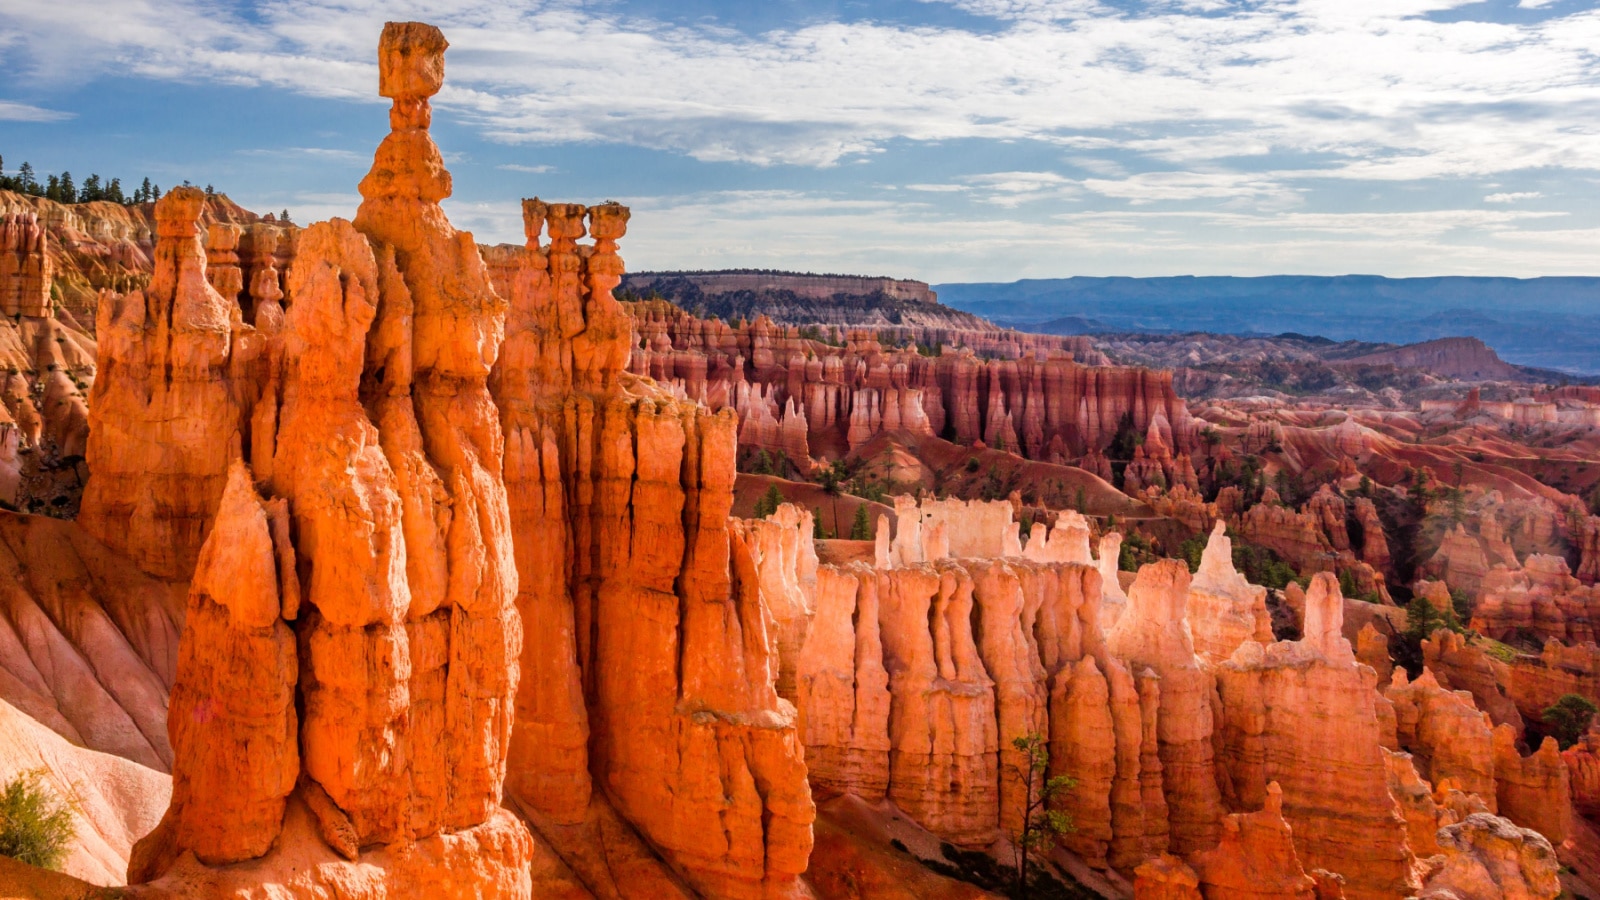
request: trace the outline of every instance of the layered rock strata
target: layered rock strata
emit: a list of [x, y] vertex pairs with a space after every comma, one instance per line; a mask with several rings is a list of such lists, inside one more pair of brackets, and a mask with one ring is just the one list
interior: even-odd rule
[[153, 275], [146, 290], [103, 297], [97, 316], [98, 376], [90, 397], [89, 425], [93, 436], [85, 451], [92, 478], [85, 488], [78, 522], [85, 530], [135, 562], [147, 573], [168, 580], [186, 580], [191, 574], [226, 483], [228, 462], [247, 453], [248, 420], [264, 380], [261, 338], [242, 319], [241, 311], [218, 294], [208, 281], [199, 218], [206, 197], [198, 188], [174, 188], [156, 204], [157, 242]]
[[[174, 759], [174, 799], [160, 827], [136, 846], [129, 881], [151, 883], [148, 894], [244, 891], [254, 878], [281, 882], [288, 893], [312, 895], [346, 881], [351, 896], [379, 896], [396, 888], [458, 890], [450, 859], [466, 852], [481, 896], [528, 896], [532, 839], [499, 807], [521, 642], [499, 426], [486, 383], [502, 339], [504, 304], [490, 287], [470, 236], [453, 230], [438, 207], [450, 184], [428, 133], [428, 99], [442, 84], [444, 38], [431, 26], [390, 23], [380, 44], [380, 92], [393, 99], [392, 133], [380, 148], [356, 222], [321, 222], [301, 234], [284, 327], [263, 355], [272, 365], [243, 442], [237, 404], [223, 403], [190, 411], [210, 428], [231, 427], [233, 460], [210, 533], [198, 553], [169, 720]], [[166, 219], [157, 259], [176, 259], [177, 292], [151, 285], [154, 298], [174, 297], [174, 322], [188, 303], [221, 315], [198, 321], [213, 350], [260, 340], [209, 284], [193, 231]], [[106, 372], [107, 396], [128, 396], [171, 383], [149, 367]], [[169, 476], [158, 470], [141, 479], [106, 479], [101, 509], [121, 510], [115, 490], [129, 483], [146, 497]], [[307, 813], [323, 845], [304, 867]], [[135, 417], [143, 442], [158, 438], [161, 428]], [[194, 196], [174, 192], [184, 204], [185, 215], [199, 215]]]
[[1303, 640], [1266, 644], [1246, 642], [1216, 672], [1221, 708], [1220, 761], [1239, 803], [1250, 810], [1265, 805], [1268, 782], [1282, 784], [1284, 817], [1294, 829], [1296, 847], [1308, 864], [1344, 875], [1348, 898], [1400, 897], [1417, 887], [1411, 873], [1413, 858], [1406, 841], [1406, 823], [1389, 791], [1388, 765], [1383, 754], [1375, 673], [1357, 662], [1342, 632], [1343, 602], [1332, 574], [1318, 574], [1308, 595]]
[[[1127, 421], [1142, 434], [1153, 430], [1175, 451], [1189, 450], [1194, 430], [1185, 404], [1173, 393], [1170, 372], [1083, 364], [1062, 350], [1031, 349], [1012, 359], [980, 359], [970, 347], [931, 357], [909, 350], [887, 350], [873, 331], [851, 330], [837, 346], [760, 318], [736, 327], [692, 317], [663, 303], [633, 304], [638, 335], [630, 369], [681, 389], [687, 397], [715, 408], [734, 407], [748, 428], [748, 444], [771, 450], [798, 451], [803, 431], [808, 454], [830, 457], [859, 446], [880, 432], [942, 436], [961, 443], [1011, 450], [1038, 461], [1067, 462], [1104, 448]], [[1171, 453], [1164, 458], [1164, 479], [1180, 483]]]
[[[713, 413], [627, 371], [629, 320], [611, 293], [623, 269], [616, 251], [629, 215], [624, 207], [530, 202], [523, 204], [529, 244], [518, 252], [501, 251], [496, 270], [510, 299], [510, 336], [491, 380], [508, 446], [504, 468], [521, 582], [517, 603], [531, 636], [521, 658], [523, 676], [509, 765], [508, 796], [540, 826], [591, 889], [610, 879], [593, 838], [564, 838], [565, 830], [593, 829], [609, 804], [697, 890], [720, 896], [770, 896], [793, 892], [806, 865], [814, 815], [793, 705], [777, 693], [791, 690], [800, 660], [788, 659], [780, 679], [780, 650], [796, 649], [808, 623], [807, 601], [795, 591], [764, 596], [758, 561], [798, 558], [800, 520], [791, 546], [759, 525], [730, 525], [736, 444], [734, 413]], [[595, 244], [577, 243], [589, 231]]]

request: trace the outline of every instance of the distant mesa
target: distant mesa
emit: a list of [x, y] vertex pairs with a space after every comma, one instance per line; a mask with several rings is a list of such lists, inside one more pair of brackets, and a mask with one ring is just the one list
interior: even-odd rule
[[659, 297], [697, 314], [728, 319], [748, 319], [764, 314], [779, 324], [814, 324], [858, 326], [895, 325], [972, 329], [996, 329], [994, 325], [978, 316], [940, 304], [936, 294], [926, 282], [886, 277], [804, 273], [751, 269], [696, 272], [643, 272], [626, 275], [620, 292], [642, 298]]
[[1507, 363], [1491, 348], [1475, 337], [1453, 337], [1440, 339], [1374, 352], [1339, 362], [1348, 365], [1374, 365], [1391, 364], [1401, 368], [1423, 369], [1438, 375], [1465, 380], [1521, 381], [1529, 377], [1521, 368]]

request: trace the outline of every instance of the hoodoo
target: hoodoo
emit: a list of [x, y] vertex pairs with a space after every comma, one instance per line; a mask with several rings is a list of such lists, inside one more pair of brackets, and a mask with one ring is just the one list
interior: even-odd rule
[[[1110, 366], [1093, 339], [1022, 335], [975, 320], [863, 327], [701, 319], [657, 299], [619, 300], [629, 208], [523, 199], [524, 244], [480, 247], [444, 215], [453, 183], [429, 131], [449, 44], [434, 26], [389, 22], [378, 45], [378, 90], [392, 105], [355, 217], [296, 227], [186, 185], [150, 203], [62, 202], [7, 192], [0, 230], [0, 541], [0, 759], [0, 775], [76, 790], [65, 814], [81, 829], [59, 875], [0, 857], [0, 887], [91, 896], [83, 877], [131, 898], [729, 898], [733, 900], [977, 898], [1031, 884], [1036, 896], [1093, 895], [1113, 900], [1538, 898], [1589, 891], [1600, 864], [1600, 741], [1586, 697], [1599, 695], [1600, 516], [1575, 496], [1426, 436], [1448, 414], [1484, 425], [1485, 395], [1421, 411], [1273, 407], [1260, 397], [1190, 410], [1184, 384], [1229, 374]], [[1596, 395], [1569, 387], [1540, 394], [1552, 426], [1586, 428]], [[874, 294], [931, 307], [926, 286], [873, 282]], [[54, 305], [52, 270], [67, 267], [72, 303]], [[767, 274], [704, 275], [734, 292]], [[93, 330], [72, 312], [99, 292]]]
[[[182, 538], [213, 522], [198, 552], [169, 720], [175, 799], [160, 827], [136, 845], [129, 875], [150, 896], [245, 896], [269, 883], [297, 896], [530, 895], [531, 835], [500, 804], [521, 640], [499, 424], [486, 384], [502, 340], [505, 305], [492, 289], [470, 236], [453, 230], [437, 205], [450, 186], [428, 132], [429, 102], [442, 83], [445, 38], [430, 25], [386, 25], [380, 47], [381, 90], [393, 99], [392, 132], [380, 148], [356, 225], [337, 219], [300, 234], [283, 330], [263, 337], [210, 287], [195, 232], [200, 192], [169, 194], [157, 255], [172, 271], [151, 286], [158, 350], [168, 346], [185, 366], [130, 366], [105, 372], [106, 395], [183, 400], [166, 373], [189, 372], [182, 385], [215, 399], [171, 407], [191, 417], [195, 465], [180, 470], [197, 486], [180, 494], [191, 504], [172, 528], [178, 556], [157, 560], [175, 574], [185, 562]], [[104, 507], [123, 510], [175, 484], [173, 474], [130, 467], [103, 483], [136, 499]], [[267, 366], [245, 392], [211, 371], [239, 357], [231, 345], [261, 347]], [[165, 422], [131, 416], [133, 448], [166, 439]], [[212, 500], [210, 464], [231, 451], [225, 491]], [[181, 354], [177, 336], [162, 342], [168, 321], [188, 323], [181, 336], [210, 355]], [[122, 452], [109, 429], [93, 433], [98, 454]]]

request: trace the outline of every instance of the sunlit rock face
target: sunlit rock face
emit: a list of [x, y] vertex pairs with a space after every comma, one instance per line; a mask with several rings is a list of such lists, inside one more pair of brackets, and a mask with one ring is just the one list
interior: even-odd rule
[[[239, 308], [216, 292], [194, 233], [199, 191], [169, 194], [163, 228], [151, 296], [173, 307], [170, 316], [152, 316], [156, 348], [184, 349], [173, 366], [158, 360], [106, 373], [107, 414], [118, 412], [116, 397], [165, 397], [197, 425], [168, 457], [185, 464], [111, 479], [91, 510], [118, 511], [116, 487], [133, 485], [135, 499], [170, 489], [192, 503], [165, 525], [171, 556], [152, 556], [149, 536], [134, 533], [129, 550], [183, 575], [185, 539], [208, 507], [215, 459], [232, 456], [208, 534], [196, 555], [169, 722], [173, 748], [174, 801], [161, 825], [135, 847], [129, 878], [150, 893], [238, 895], [272, 883], [289, 895], [385, 896], [388, 891], [528, 897], [532, 837], [500, 807], [521, 641], [500, 428], [486, 382], [502, 341], [505, 304], [490, 286], [470, 235], [453, 231], [437, 205], [449, 186], [427, 128], [429, 98], [440, 86], [446, 42], [431, 25], [386, 25], [380, 47], [381, 91], [394, 100], [391, 134], [380, 149], [357, 222], [321, 222], [300, 234], [283, 327], [268, 337], [240, 323]], [[129, 415], [137, 445], [163, 441], [167, 424]], [[96, 432], [92, 454], [118, 461], [117, 433]], [[167, 319], [188, 326], [163, 342]], [[199, 442], [220, 432], [232, 441]]]

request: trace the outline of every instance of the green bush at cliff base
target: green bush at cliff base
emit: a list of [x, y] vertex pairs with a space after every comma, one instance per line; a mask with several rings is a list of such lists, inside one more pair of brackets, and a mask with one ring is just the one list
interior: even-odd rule
[[0, 790], [0, 854], [37, 867], [57, 869], [65, 857], [76, 833], [70, 808], [58, 798], [43, 781], [41, 770], [22, 772]]

